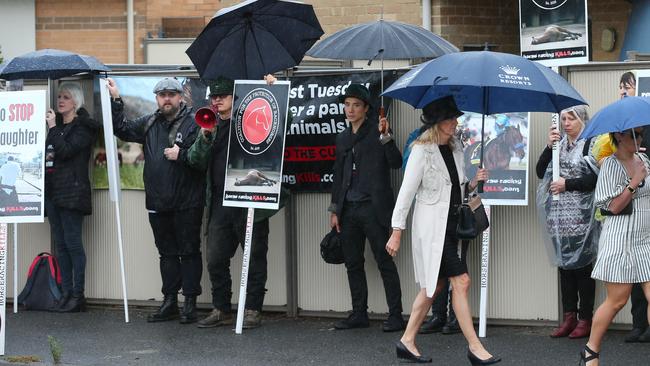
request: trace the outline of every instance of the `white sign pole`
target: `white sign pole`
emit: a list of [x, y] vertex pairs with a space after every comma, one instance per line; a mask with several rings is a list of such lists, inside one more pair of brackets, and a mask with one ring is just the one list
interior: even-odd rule
[[0, 355], [5, 355], [5, 342], [6, 314], [6, 270], [7, 236], [7, 223], [1, 223], [0, 226]]
[[14, 287], [13, 308], [13, 312], [16, 313], [18, 312], [18, 268], [17, 270], [18, 264], [18, 257], [17, 253], [18, 247], [18, 227], [15, 222], [13, 225], [13, 263], [13, 277]]
[[[557, 181], [560, 177], [560, 172], [559, 149], [559, 141], [554, 141], [552, 145], [552, 167], [553, 181]], [[552, 115], [552, 127], [559, 132], [560, 130], [560, 116], [557, 112]], [[559, 194], [552, 194], [552, 200], [557, 201], [559, 200]], [[555, 67], [550, 68], [557, 73], [559, 73], [559, 69], [556, 65]]]
[[235, 330], [236, 334], [242, 334], [243, 324], [243, 320], [245, 308], [248, 275], [253, 232], [254, 208], [248, 208], [247, 222], [246, 225], [245, 242], [242, 263], [242, 269], [238, 305], [238, 309], [236, 323], [236, 328]]
[[[488, 294], [489, 257], [490, 226], [482, 233], [481, 252], [481, 266], [480, 289], [479, 331], [479, 337], [483, 338], [486, 337], [487, 308]], [[484, 206], [489, 222], [491, 219], [490, 207], [488, 204]]]
[[102, 110], [104, 135], [109, 183], [109, 191], [110, 199], [114, 202], [115, 214], [117, 226], [118, 248], [120, 260], [120, 267], [122, 286], [124, 308], [125, 322], [129, 323], [128, 302], [125, 269], [124, 261], [123, 244], [119, 203], [120, 199], [120, 187], [119, 164], [117, 149], [117, 145], [113, 134], [111, 105], [107, 85], [106, 79], [99, 79]]

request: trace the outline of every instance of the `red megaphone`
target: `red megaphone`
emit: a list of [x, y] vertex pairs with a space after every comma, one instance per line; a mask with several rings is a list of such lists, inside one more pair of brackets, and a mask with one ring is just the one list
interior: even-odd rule
[[197, 110], [195, 114], [195, 121], [201, 128], [210, 129], [214, 128], [216, 124], [217, 118], [215, 110], [209, 107], [204, 107]]

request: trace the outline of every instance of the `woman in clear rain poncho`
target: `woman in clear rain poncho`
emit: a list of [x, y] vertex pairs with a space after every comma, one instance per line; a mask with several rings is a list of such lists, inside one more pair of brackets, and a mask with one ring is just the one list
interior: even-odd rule
[[[564, 314], [562, 325], [551, 333], [551, 337], [583, 338], [590, 334], [595, 292], [595, 282], [591, 277], [594, 262], [596, 258], [600, 224], [594, 220], [593, 200], [597, 177], [597, 168], [594, 160], [590, 153], [591, 140], [578, 139], [589, 118], [586, 107], [582, 105], [563, 110], [560, 116], [564, 137], [555, 127], [550, 129], [547, 144], [536, 165], [537, 176], [542, 179], [537, 190], [537, 206], [540, 219], [545, 230], [545, 243], [553, 264], [559, 266], [562, 302]], [[552, 161], [552, 143], [559, 140], [560, 178], [553, 182]], [[553, 200], [553, 194], [559, 195], [559, 199]]]

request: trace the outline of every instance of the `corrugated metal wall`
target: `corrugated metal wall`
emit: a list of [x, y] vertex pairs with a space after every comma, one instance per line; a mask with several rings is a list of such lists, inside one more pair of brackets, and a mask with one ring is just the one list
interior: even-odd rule
[[[122, 292], [115, 211], [114, 203], [109, 200], [108, 190], [94, 190], [93, 195], [94, 214], [85, 218], [83, 232], [83, 240], [87, 257], [86, 280], [86, 296], [95, 299], [118, 300], [122, 298]], [[145, 207], [143, 191], [122, 191], [121, 215], [128, 298], [132, 300], [160, 300], [162, 296], [160, 291], [161, 285], [157, 254]], [[269, 239], [267, 295], [265, 301], [265, 305], [282, 306], [287, 305], [286, 294], [286, 281], [284, 211], [280, 212], [271, 218], [271, 233]], [[19, 292], [25, 284], [28, 265], [37, 253], [50, 250], [49, 224], [18, 224], [19, 242], [18, 254], [19, 258]], [[238, 284], [241, 271], [241, 249], [231, 262], [233, 282], [233, 299], [236, 303], [239, 290]], [[203, 294], [198, 298], [198, 302], [211, 303], [210, 282], [205, 263], [202, 281]], [[8, 269], [8, 283], [13, 284], [13, 247], [10, 247], [8, 259], [11, 263]], [[205, 261], [205, 239], [201, 246]], [[13, 298], [13, 288], [8, 293]], [[13, 235], [10, 239], [10, 246], [13, 242]]]

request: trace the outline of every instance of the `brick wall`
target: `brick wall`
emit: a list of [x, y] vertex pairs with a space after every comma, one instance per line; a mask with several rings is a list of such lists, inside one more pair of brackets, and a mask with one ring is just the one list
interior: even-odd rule
[[[126, 0], [36, 0], [36, 48], [59, 48], [95, 56], [105, 63], [127, 63], [126, 22]], [[486, 42], [497, 45], [497, 51], [519, 54], [518, 0], [432, 0], [432, 30], [460, 48], [467, 44], [479, 45]], [[202, 19], [205, 25], [219, 8], [238, 4], [239, 0], [134, 0], [135, 16], [135, 63], [144, 63], [142, 40], [149, 34], [155, 38], [165, 26], [169, 36], [187, 36], [198, 30]], [[383, 14], [385, 19], [421, 25], [421, 0], [305, 0], [313, 6], [325, 32], [325, 37], [341, 29], [355, 24], [377, 20]], [[589, 0], [589, 14], [593, 24], [592, 28], [594, 61], [617, 60], [631, 7], [626, 0]], [[600, 36], [604, 28], [614, 28], [617, 33], [616, 49], [610, 53], [600, 50]], [[187, 27], [182, 26], [183, 21], [174, 23], [174, 19], [186, 18]]]
[[496, 45], [495, 51], [519, 54], [519, 34], [518, 21], [519, 17], [518, 2], [514, 0], [509, 1], [491, 0], [432, 0], [432, 31], [440, 35], [461, 49], [466, 45], [481, 45], [486, 42]]
[[[622, 0], [609, 1], [605, 0], [590, 0], [588, 6], [588, 15], [592, 22], [592, 42], [593, 60], [598, 61], [617, 61], [622, 47], [628, 22], [631, 12], [631, 6], [630, 2]], [[616, 34], [616, 41], [614, 50], [608, 52], [601, 49], [601, 39], [602, 31], [606, 28], [611, 28], [615, 30]]]

